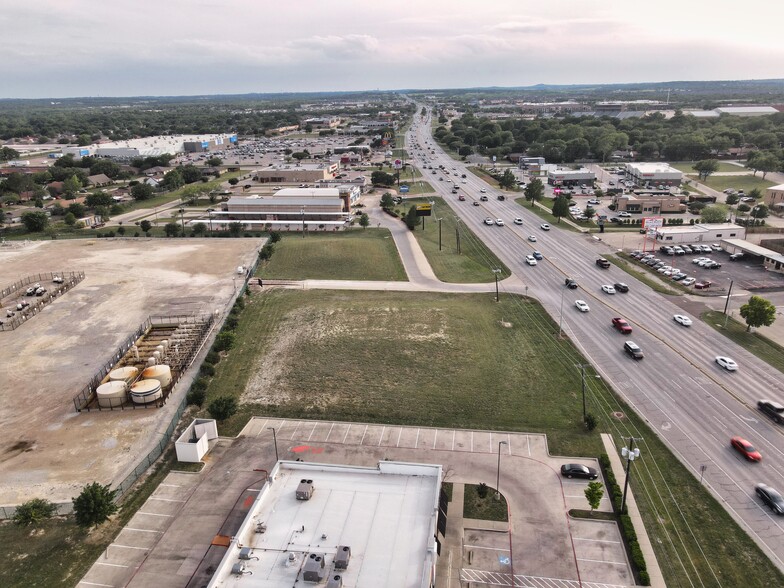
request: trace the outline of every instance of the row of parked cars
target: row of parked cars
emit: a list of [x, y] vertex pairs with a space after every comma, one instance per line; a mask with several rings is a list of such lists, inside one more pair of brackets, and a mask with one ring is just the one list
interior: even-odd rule
[[[685, 286], [689, 286], [693, 285], [697, 289], [706, 289], [713, 283], [707, 280], [702, 280], [698, 281], [681, 270], [669, 265], [667, 261], [661, 259], [650, 253], [646, 253], [642, 251], [635, 251], [630, 254], [631, 257], [655, 270], [663, 276], [679, 282]], [[693, 260], [694, 263], [710, 269], [717, 269], [721, 267], [721, 264], [708, 258], [701, 257]]]

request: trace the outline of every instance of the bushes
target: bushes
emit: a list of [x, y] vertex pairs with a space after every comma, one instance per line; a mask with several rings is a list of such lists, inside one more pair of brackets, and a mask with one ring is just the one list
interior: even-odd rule
[[203, 363], [200, 368], [200, 375], [205, 376], [212, 377], [215, 373], [215, 369], [213, 365], [208, 363]]
[[39, 523], [54, 516], [57, 512], [57, 506], [48, 500], [39, 498], [34, 498], [18, 506], [13, 516], [13, 521], [16, 525], [23, 526], [27, 526]]
[[220, 421], [225, 420], [235, 414], [238, 408], [236, 399], [228, 396], [222, 396], [215, 399], [208, 407], [208, 411], [213, 418]]
[[197, 389], [192, 386], [188, 392], [186, 396], [186, 401], [188, 405], [195, 405], [201, 407], [206, 399], [206, 389]]
[[204, 361], [207, 363], [214, 365], [220, 362], [220, 355], [215, 351], [210, 351], [206, 356]]
[[76, 523], [81, 527], [88, 528], [93, 526], [97, 526], [107, 520], [112, 515], [117, 512], [118, 508], [114, 501], [116, 490], [113, 491], [109, 489], [109, 485], [102, 485], [97, 482], [85, 486], [79, 496], [73, 499], [73, 506]]
[[227, 351], [232, 348], [235, 342], [235, 336], [233, 332], [227, 331], [221, 331], [216, 338], [213, 348], [213, 350], [218, 352], [223, 351]]

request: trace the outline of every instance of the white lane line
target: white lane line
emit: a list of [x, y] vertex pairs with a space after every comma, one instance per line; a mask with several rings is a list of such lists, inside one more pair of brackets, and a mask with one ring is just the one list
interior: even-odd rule
[[456, 430], [453, 430], [453, 433], [452, 446], [451, 450], [454, 451], [455, 441], [456, 434]]
[[439, 429], [435, 429], [435, 432], [433, 444], [432, 448], [435, 449], [436, 447], [437, 436], [438, 434]]
[[364, 439], [367, 432], [368, 428], [369, 425], [366, 425], [361, 438], [359, 445], [362, 446], [363, 444]]
[[151, 513], [139, 511], [138, 510], [136, 514], [138, 514], [151, 516], [164, 517], [169, 518], [173, 518], [174, 515], [162, 514]]
[[600, 563], [627, 566], [626, 562], [616, 562], [604, 560], [599, 560], [580, 558], [575, 558], [579, 561], [583, 561], [596, 563]]
[[78, 584], [85, 584], [93, 586], [97, 586], [110, 588], [114, 588], [114, 586], [113, 585], [109, 585], [97, 583], [89, 582], [84, 580], [80, 580]]
[[415, 449], [418, 448], [418, 441], [420, 434], [421, 430], [422, 429], [418, 428], [415, 442]]
[[265, 419], [261, 427], [257, 433], [256, 433], [255, 437], [258, 437], [264, 430], [268, 422], [268, 419]]
[[176, 488], [182, 487], [181, 485], [173, 484], [162, 483], [158, 486], [167, 487], [178, 487]]
[[403, 427], [400, 427], [399, 434], [397, 442], [396, 447], [399, 447], [400, 441], [401, 440]]
[[579, 541], [588, 541], [593, 542], [608, 543], [619, 544], [622, 542], [618, 541], [594, 539], [593, 539], [574, 537], [574, 540]]
[[343, 438], [342, 444], [345, 444], [347, 437], [350, 431], [351, 425], [350, 423]]
[[333, 422], [324, 441], [325, 442], [327, 442], [332, 431], [334, 427], [335, 423]]
[[385, 430], [385, 426], [382, 426], [382, 431], [378, 444], [378, 446], [380, 446], [382, 442], [384, 436]]
[[471, 438], [470, 451], [473, 452], [474, 450], [474, 433], [472, 430], [471, 434]]
[[110, 547], [117, 547], [131, 549], [139, 550], [143, 551], [147, 551], [150, 549], [148, 548], [130, 546], [119, 544], [114, 543], [110, 544]]
[[302, 423], [302, 421], [298, 421], [297, 425], [292, 433], [290, 440], [293, 440], [298, 430]]
[[154, 500], [170, 502], [178, 502], [182, 503], [186, 501], [185, 500], [179, 499], [175, 499], [161, 498], [153, 496], [149, 496], [149, 500]]
[[528, 454], [529, 458], [531, 455], [530, 435], [526, 435], [527, 444]]
[[95, 561], [96, 565], [100, 565], [112, 567], [124, 568], [128, 568], [130, 566], [125, 565], [100, 562], [96, 562]]
[[489, 550], [505, 552], [509, 552], [509, 550], [508, 549], [498, 548], [489, 547], [476, 545], [464, 545], [464, 548], [477, 549]]
[[121, 530], [128, 531], [142, 532], [151, 533], [163, 533], [163, 531], [152, 530], [142, 529], [129, 527], [125, 527]]
[[315, 429], [318, 423], [314, 423], [313, 428], [310, 433], [310, 434], [307, 439], [308, 443], [309, 442], [312, 436], [315, 431]]

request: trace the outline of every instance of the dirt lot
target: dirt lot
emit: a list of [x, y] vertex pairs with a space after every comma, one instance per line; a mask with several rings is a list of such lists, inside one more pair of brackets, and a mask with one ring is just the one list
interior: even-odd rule
[[90, 412], [76, 413], [71, 400], [123, 340], [149, 315], [207, 313], [224, 308], [234, 293], [236, 266], [252, 263], [261, 242], [252, 239], [106, 240], [38, 242], [0, 247], [0, 284], [8, 285], [30, 273], [83, 269], [86, 279], [15, 331], [0, 333], [0, 423], [5, 441], [0, 446], [0, 505], [14, 505], [33, 497], [46, 497], [54, 501], [67, 501], [77, 494], [81, 486], [94, 480], [104, 483], [120, 481], [166, 427], [183, 393], [180, 389], [163, 409]]

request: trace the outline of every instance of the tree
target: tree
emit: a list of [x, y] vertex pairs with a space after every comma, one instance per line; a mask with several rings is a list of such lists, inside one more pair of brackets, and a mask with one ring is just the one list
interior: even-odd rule
[[16, 150], [8, 147], [0, 147], [0, 161], [7, 161], [17, 159], [20, 157], [20, 153]]
[[419, 222], [419, 218], [417, 215], [416, 205], [412, 205], [406, 215], [405, 220], [406, 225], [410, 230], [414, 230], [418, 226]]
[[503, 174], [499, 180], [499, 187], [507, 189], [513, 189], [517, 182], [513, 172], [509, 169], [506, 169]]
[[76, 218], [73, 213], [69, 211], [70, 212], [67, 212], [63, 218], [63, 222], [67, 225], [69, 226], [73, 226], [76, 222]]
[[394, 205], [394, 200], [392, 194], [389, 192], [385, 192], [382, 196], [380, 202], [381, 208], [385, 210], [393, 209]]
[[49, 217], [46, 212], [39, 210], [34, 211], [27, 211], [22, 213], [21, 220], [25, 227], [30, 232], [39, 232], [45, 230], [49, 223]]
[[202, 222], [198, 222], [193, 225], [193, 230], [194, 236], [198, 236], [200, 237], [207, 233], [208, 228], [206, 224]]
[[595, 217], [596, 211], [593, 207], [587, 206], [584, 211], [584, 214], [589, 220], [592, 219], [594, 215]]
[[370, 222], [368, 214], [363, 212], [360, 217], [359, 222], [360, 226], [366, 229], [370, 224]]
[[739, 201], [739, 197], [738, 195], [733, 193], [734, 194], [728, 194], [726, 197], [726, 204], [729, 205], [734, 205], [738, 203]]
[[534, 178], [526, 187], [524, 191], [525, 199], [531, 202], [531, 207], [533, 208], [535, 202], [541, 200], [544, 195], [544, 186], [539, 178]]
[[39, 498], [34, 498], [18, 506], [15, 511], [13, 517], [13, 521], [16, 525], [23, 526], [27, 526], [40, 523], [54, 516], [57, 512], [57, 506], [48, 500]]
[[88, 207], [93, 208], [100, 206], [111, 206], [114, 202], [110, 194], [103, 191], [99, 191], [94, 193], [88, 194], [85, 199], [85, 203]]
[[599, 507], [602, 498], [604, 494], [604, 490], [603, 485], [599, 482], [593, 481], [588, 483], [588, 486], [585, 488], [584, 493], [592, 512]]
[[760, 219], [765, 218], [769, 215], [769, 210], [767, 206], [763, 204], [754, 206], [751, 210], [750, 215], [753, 219], [754, 218]]
[[86, 207], [80, 203], [75, 202], [68, 205], [67, 211], [73, 214], [77, 218], [83, 218], [86, 214]]
[[229, 236], [234, 238], [238, 238], [242, 235], [243, 227], [242, 223], [238, 222], [233, 222], [228, 225], [228, 230]]
[[394, 185], [395, 181], [395, 176], [391, 174], [381, 171], [373, 171], [371, 175], [371, 183], [374, 185], [384, 186], [388, 187]]
[[141, 230], [146, 233], [150, 231], [152, 227], [152, 223], [148, 220], [141, 220], [139, 224]]
[[747, 196], [756, 199], [754, 200], [758, 200], [763, 196], [762, 191], [758, 188], [753, 188], [748, 192]]
[[220, 396], [208, 405], [208, 411], [212, 417], [219, 421], [222, 421], [227, 419], [237, 412], [237, 402], [235, 398], [227, 396]]
[[63, 185], [63, 189], [64, 193], [68, 196], [72, 196], [76, 194], [82, 187], [82, 183], [80, 179], [77, 175], [74, 175], [64, 180]]
[[707, 179], [710, 175], [716, 172], [719, 168], [719, 164], [718, 160], [712, 159], [697, 161], [692, 167], [698, 174], [699, 179], [703, 181]]
[[763, 172], [762, 178], [765, 179], [767, 173], [778, 170], [781, 165], [781, 162], [775, 154], [771, 153], [765, 153], [757, 158], [756, 163], [756, 170]]
[[558, 196], [553, 202], [552, 213], [558, 220], [560, 224], [561, 218], [569, 215], [569, 203], [568, 199], [562, 196]]
[[0, 211], [0, 225], [1, 225], [5, 222], [6, 218], [6, 214], [5, 211], [1, 210]]
[[141, 183], [136, 185], [131, 188], [131, 195], [134, 200], [139, 201], [144, 201], [149, 199], [153, 197], [154, 191], [151, 185]]
[[239, 183], [239, 179], [237, 178], [230, 178], [228, 181], [228, 182], [231, 186], [235, 186]]
[[77, 525], [87, 528], [97, 526], [107, 520], [113, 514], [117, 512], [118, 508], [114, 501], [116, 490], [113, 491], [109, 489], [109, 485], [102, 485], [96, 482], [85, 486], [79, 496], [73, 499], [73, 505], [74, 513]]
[[717, 223], [722, 223], [726, 221], [728, 213], [727, 207], [718, 203], [717, 205], [713, 205], [707, 206], [700, 211], [701, 221], [708, 224]]
[[186, 165], [178, 168], [180, 172], [185, 183], [189, 184], [201, 180], [202, 174], [201, 170], [196, 167], [192, 165]]
[[752, 295], [748, 302], [740, 307], [740, 314], [745, 320], [747, 324], [747, 331], [750, 331], [752, 327], [769, 326], [775, 321], [776, 315], [776, 307], [768, 300], [758, 296]]
[[118, 178], [122, 170], [118, 164], [108, 159], [99, 159], [90, 166], [90, 175], [94, 175], [103, 174], [112, 179]]
[[168, 222], [164, 227], [165, 235], [168, 237], [177, 237], [180, 233], [181, 228], [179, 223], [174, 222]]
[[185, 182], [182, 173], [179, 169], [174, 169], [166, 173], [160, 185], [166, 190], [175, 190], [179, 188], [185, 184]]
[[206, 160], [206, 165], [213, 167], [216, 167], [222, 165], [223, 161], [220, 157], [214, 156]]

